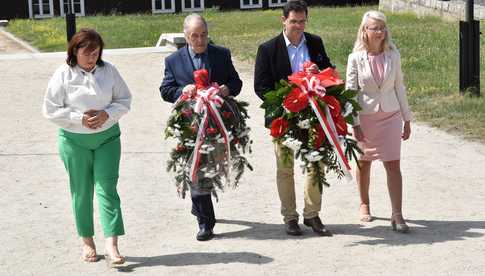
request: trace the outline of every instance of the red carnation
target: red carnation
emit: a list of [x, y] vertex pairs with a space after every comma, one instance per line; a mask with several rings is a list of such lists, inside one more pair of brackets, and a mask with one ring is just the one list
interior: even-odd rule
[[182, 144], [177, 144], [176, 149], [177, 152], [182, 152], [186, 150], [186, 147]]
[[228, 111], [224, 111], [222, 114], [225, 119], [228, 119], [232, 117], [232, 112]]
[[328, 106], [332, 117], [336, 117], [340, 116], [341, 110], [341, 106], [339, 102], [334, 96], [326, 95], [324, 97], [323, 95], [323, 100], [327, 105]]
[[344, 117], [343, 116], [339, 116], [335, 118], [334, 119], [334, 123], [336, 128], [337, 134], [343, 136], [347, 135], [347, 124]]
[[316, 149], [320, 148], [323, 143], [326, 139], [326, 136], [320, 124], [319, 123], [316, 127], [316, 137], [313, 144], [315, 149]]
[[205, 69], [202, 69], [194, 71], [194, 79], [197, 90], [203, 89], [209, 87], [209, 75], [207, 70]]
[[288, 129], [289, 124], [288, 121], [281, 117], [278, 118], [272, 121], [270, 135], [276, 138], [278, 138], [284, 135]]
[[307, 107], [308, 103], [308, 98], [306, 94], [302, 92], [303, 91], [299, 88], [294, 88], [286, 97], [283, 102], [284, 107], [290, 111], [291, 112], [298, 112]]
[[208, 127], [206, 131], [207, 131], [207, 134], [212, 135], [218, 134], [216, 133], [218, 132], [216, 128]]

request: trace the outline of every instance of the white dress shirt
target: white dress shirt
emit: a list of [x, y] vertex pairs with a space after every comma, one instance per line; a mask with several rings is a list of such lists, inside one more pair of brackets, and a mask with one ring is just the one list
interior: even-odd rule
[[[126, 84], [115, 67], [108, 62], [104, 62], [104, 66], [96, 66], [92, 71], [88, 72], [77, 66], [72, 67], [66, 64], [59, 67], [49, 81], [43, 105], [43, 115], [48, 119], [62, 128], [70, 132], [88, 134], [101, 132], [108, 129], [118, 122], [121, 117], [130, 110], [131, 100], [131, 94]], [[100, 128], [92, 129], [85, 127], [82, 123], [83, 114], [87, 111], [92, 109], [97, 110], [103, 110], [108, 114], [109, 118]]]
[[292, 72], [293, 73], [304, 70], [303, 69], [303, 65], [306, 61], [310, 60], [310, 58], [307, 45], [306, 44], [306, 39], [304, 35], [302, 35], [301, 42], [297, 45], [293, 45], [288, 38], [283, 30], [283, 34], [287, 48], [290, 64], [291, 64]]

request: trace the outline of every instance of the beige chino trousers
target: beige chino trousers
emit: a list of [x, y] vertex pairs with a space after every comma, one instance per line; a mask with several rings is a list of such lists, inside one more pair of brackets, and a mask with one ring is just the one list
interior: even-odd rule
[[[281, 213], [285, 223], [292, 220], [298, 220], [299, 215], [296, 209], [295, 189], [294, 172], [294, 159], [292, 150], [284, 146], [279, 142], [275, 141], [274, 144], [276, 158], [277, 172], [277, 184], [278, 192], [281, 203]], [[315, 172], [312, 168], [307, 170], [307, 176], [304, 189], [304, 202], [303, 217], [306, 219], [317, 217], [321, 208], [321, 200], [322, 196], [319, 189], [318, 185], [315, 180]], [[285, 160], [284, 153], [290, 151], [288, 160]], [[324, 173], [324, 167], [323, 163], [320, 163], [320, 168]]]

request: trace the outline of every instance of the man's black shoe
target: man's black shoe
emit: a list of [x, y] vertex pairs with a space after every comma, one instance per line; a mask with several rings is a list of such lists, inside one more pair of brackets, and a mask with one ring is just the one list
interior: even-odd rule
[[289, 235], [298, 236], [302, 235], [302, 232], [298, 224], [298, 221], [296, 220], [291, 220], [287, 222], [286, 223], [286, 233]]
[[313, 231], [317, 234], [321, 236], [333, 236], [331, 232], [325, 228], [320, 219], [317, 215], [316, 217], [308, 219], [304, 219], [304, 225], [305, 225], [312, 228]]
[[212, 229], [208, 229], [202, 228], [197, 234], [196, 239], [199, 241], [206, 241], [212, 239], [214, 235]]

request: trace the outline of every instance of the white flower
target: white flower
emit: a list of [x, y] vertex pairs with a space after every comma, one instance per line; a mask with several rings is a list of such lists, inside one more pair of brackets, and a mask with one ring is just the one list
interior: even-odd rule
[[317, 151], [313, 151], [309, 153], [304, 155], [304, 158], [310, 162], [315, 162], [319, 161], [324, 157]]
[[301, 153], [305, 153], [309, 151], [306, 149], [301, 149], [300, 151]]
[[195, 145], [195, 143], [193, 142], [188, 142], [184, 143], [185, 146], [189, 148], [193, 148]]
[[283, 145], [293, 150], [293, 151], [297, 151], [301, 146], [302, 144], [303, 143], [298, 140], [293, 138], [288, 138], [282, 142]]
[[347, 117], [349, 115], [353, 112], [353, 106], [350, 102], [346, 102], [345, 107], [344, 105], [344, 110], [345, 110], [343, 114], [343, 117]]
[[180, 129], [180, 125], [176, 124], [175, 124], [172, 126], [176, 129]]
[[309, 129], [310, 127], [310, 123], [309, 119], [304, 119], [306, 120], [299, 121], [297, 124], [298, 127], [302, 129]]
[[204, 177], [207, 178], [213, 178], [218, 175], [217, 171], [213, 171], [215, 170], [204, 173]]
[[177, 129], [174, 129], [173, 134], [175, 137], [180, 137], [181, 136], [181, 132]]

